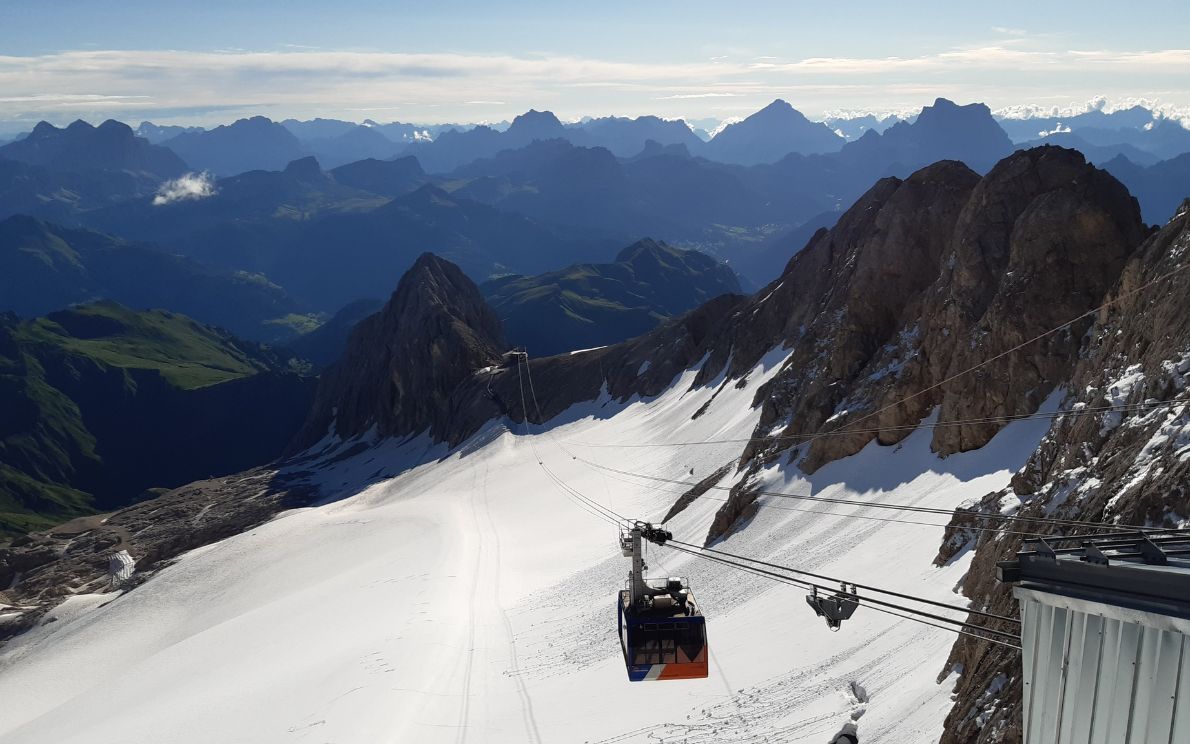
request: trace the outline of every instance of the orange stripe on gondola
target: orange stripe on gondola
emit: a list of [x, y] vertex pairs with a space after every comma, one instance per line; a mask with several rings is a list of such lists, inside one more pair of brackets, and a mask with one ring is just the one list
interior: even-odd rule
[[708, 677], [708, 665], [705, 660], [700, 662], [682, 663], [672, 663], [666, 664], [660, 675], [656, 678], [660, 680], [693, 679]]

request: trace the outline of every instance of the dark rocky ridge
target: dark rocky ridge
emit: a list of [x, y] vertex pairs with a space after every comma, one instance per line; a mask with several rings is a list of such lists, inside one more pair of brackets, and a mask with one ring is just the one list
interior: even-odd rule
[[477, 369], [499, 363], [505, 346], [500, 320], [484, 301], [477, 286], [456, 266], [431, 254], [422, 254], [402, 279], [384, 309], [360, 322], [352, 332], [343, 358], [324, 374], [309, 420], [297, 440], [299, 447], [319, 441], [332, 425], [339, 436], [348, 437], [375, 427], [379, 436], [401, 437], [428, 430], [436, 440], [456, 439], [447, 427], [454, 390]]
[[[1183, 266], [1190, 255], [1190, 200], [1176, 217], [1142, 246], [1129, 261], [1107, 297], [1117, 302], [1098, 314], [1076, 366], [1068, 378], [1062, 410], [1109, 405], [1142, 406], [1142, 410], [1126, 415], [1115, 412], [1059, 418], [1008, 489], [990, 494], [972, 508], [957, 511], [937, 559], [941, 563], [969, 547], [976, 551], [962, 588], [976, 609], [1016, 616], [1018, 609], [1008, 587], [996, 581], [996, 562], [1009, 559], [1021, 546], [1021, 536], [969, 529], [1004, 526], [979, 517], [983, 513], [998, 513], [1020, 500], [1018, 515], [1073, 520], [1174, 527], [1190, 513], [1190, 400], [1186, 395], [1190, 372], [1190, 271], [1182, 271], [1138, 292], [1140, 288]], [[1014, 744], [1021, 739], [1021, 665], [1019, 653], [962, 637], [953, 648], [950, 661], [964, 665], [956, 690], [955, 705], [946, 723], [942, 744]], [[1052, 527], [1029, 522], [1029, 531], [1049, 533]], [[1151, 405], [1151, 401], [1179, 400], [1175, 405]]]
[[84, 121], [79, 120], [64, 128], [58, 128], [44, 121], [40, 122], [26, 138], [0, 147], [0, 159], [10, 159], [61, 171], [75, 172], [86, 171], [123, 171], [144, 176], [150, 181], [158, 181], [181, 175], [187, 168], [187, 164], [172, 151], [137, 136], [126, 124], [110, 119], [95, 127]]
[[[787, 455], [791, 441], [810, 440], [793, 454], [806, 472], [858, 451], [873, 439], [893, 445], [938, 405], [940, 422], [983, 418], [988, 424], [936, 427], [931, 446], [941, 455], [982, 447], [1003, 425], [1004, 417], [1034, 412], [1047, 395], [1069, 375], [1089, 319], [1018, 351], [1011, 350], [1040, 333], [1097, 306], [1145, 232], [1136, 203], [1113, 177], [1086, 164], [1079, 153], [1058, 148], [1040, 148], [1006, 157], [982, 181], [959, 163], [940, 163], [917, 172], [904, 182], [888, 179], [878, 184], [829, 231], [824, 231], [794, 259], [755, 314], [745, 333], [764, 333], [779, 321], [785, 326], [766, 341], [795, 346], [784, 370], [758, 391], [754, 404], [763, 406], [755, 437], [782, 426], [783, 443], [754, 442], [741, 459], [754, 468]], [[744, 481], [721, 510], [709, 537], [726, 532], [754, 498]], [[755, 354], [740, 354], [738, 338], [731, 377], [755, 364]], [[955, 377], [978, 362], [1005, 354], [974, 374]], [[817, 437], [850, 426], [864, 432]], [[806, 277], [829, 277], [819, 285]]]
[[[855, 452], [875, 438], [885, 445], [897, 442], [936, 405], [943, 421], [969, 417], [990, 418], [1033, 412], [1073, 365], [1083, 327], [1005, 357], [983, 373], [937, 385], [957, 372], [1099, 304], [1130, 253], [1145, 237], [1136, 203], [1113, 177], [1088, 165], [1077, 152], [1050, 147], [1012, 154], [983, 179], [961, 163], [944, 160], [904, 179], [882, 179], [841, 218], [833, 230], [820, 230], [779, 279], [751, 298], [721, 297], [636, 339], [597, 351], [531, 360], [545, 419], [576, 402], [595, 398], [605, 381], [613, 398], [659, 393], [679, 371], [707, 356], [694, 384], [703, 386], [723, 374], [723, 385], [740, 380], [774, 346], [794, 347], [793, 355], [779, 374], [757, 393], [754, 405], [763, 406], [758, 435], [784, 422], [783, 436], [807, 436], [848, 425], [895, 401], [915, 396], [875, 417], [867, 433], [819, 438], [798, 454], [806, 471]], [[399, 425], [387, 418], [394, 398], [377, 387], [379, 370], [362, 371], [370, 362], [364, 356], [345, 366], [357, 371], [347, 399], [325, 393], [299, 444], [308, 445], [326, 433], [336, 401], [349, 401], [336, 420], [336, 432], [344, 437], [361, 434], [378, 422], [382, 430], [403, 435], [430, 428], [435, 437], [457, 444], [495, 415], [523, 419], [514, 373], [476, 374], [503, 350], [484, 318], [462, 346], [483, 351], [463, 353], [469, 367], [450, 372], [451, 385], [436, 384], [440, 407], [407, 412]], [[936, 429], [933, 446], [942, 455], [980, 447], [1001, 427], [991, 424]], [[359, 329], [351, 344], [373, 350], [391, 343], [399, 323], [394, 318]], [[741, 462], [755, 466], [789, 454], [787, 446], [755, 444], [746, 449]], [[738, 495], [725, 505], [713, 536], [730, 526], [747, 501]], [[462, 315], [485, 315], [470, 305], [479, 301], [465, 291]], [[389, 303], [412, 291], [410, 273]], [[419, 329], [427, 316], [415, 309], [418, 321], [401, 327]], [[636, 374], [645, 359], [651, 363], [645, 375]]]

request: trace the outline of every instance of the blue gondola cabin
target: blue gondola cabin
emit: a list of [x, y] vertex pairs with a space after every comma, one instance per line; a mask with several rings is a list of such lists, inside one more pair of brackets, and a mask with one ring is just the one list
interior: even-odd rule
[[618, 612], [620, 640], [630, 681], [647, 681], [704, 678], [708, 677], [708, 651], [704, 618], [690, 590], [681, 579], [649, 580], [649, 595], [641, 598], [634, 607], [631, 590], [626, 589], [619, 592]]

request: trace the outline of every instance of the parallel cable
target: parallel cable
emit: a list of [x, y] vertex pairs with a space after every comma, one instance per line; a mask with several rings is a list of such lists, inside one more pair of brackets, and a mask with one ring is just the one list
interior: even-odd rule
[[757, 559], [731, 553], [713, 548], [705, 547], [677, 540], [669, 540], [675, 544], [690, 549], [699, 550], [737, 560], [747, 561], [762, 566], [779, 570], [798, 575], [835, 583], [846, 583], [867, 591], [956, 611], [965, 612], [990, 619], [1020, 624], [1018, 619], [922, 598], [911, 595], [823, 575]]
[[[1074, 323], [1094, 315], [1171, 277], [1189, 268], [1190, 263], [1185, 263], [1146, 282], [1025, 341], [902, 398], [832, 430], [807, 435], [800, 443], [811, 443], [823, 437], [865, 432], [854, 428], [858, 424], [956, 380], [1044, 338], [1069, 328]], [[1124, 527], [1142, 530], [1142, 526], [1083, 521], [982, 514], [983, 517], [1008, 521], [1027, 521], [1076, 527], [1088, 527], [1117, 530]], [[759, 493], [781, 497], [829, 501], [833, 503], [848, 503], [844, 500], [833, 501], [807, 496], [799, 496], [771, 491], [759, 491]], [[669, 479], [664, 479], [609, 469], [636, 477], [643, 477], [685, 485], [693, 487], [697, 484]], [[753, 438], [760, 441], [779, 441], [790, 436]], [[898, 508], [891, 505], [870, 504], [863, 502], [851, 502], [860, 505], [869, 505], [881, 508]], [[905, 428], [918, 428], [914, 426], [867, 430], [868, 433]], [[982, 423], [994, 423], [1009, 419], [1009, 417], [999, 417]], [[953, 517], [953, 511], [933, 510], [929, 513], [942, 513]], [[925, 507], [905, 508], [912, 511], [928, 511]], [[596, 464], [585, 461], [598, 467], [606, 467]], [[739, 460], [738, 456], [727, 461]], [[1072, 415], [1073, 411], [1061, 415]]]
[[[955, 510], [931, 507], [886, 503], [798, 494], [762, 489], [754, 489], [751, 493], [781, 498], [912, 512], [954, 516]], [[1178, 532], [1182, 530], [1170, 529], [1154, 530], [1140, 525], [1059, 519], [1043, 517], [1031, 517], [997, 514], [973, 511], [969, 513], [973, 517], [1010, 522], [1032, 522], [1072, 528], [1107, 529], [1118, 531], [1122, 529], [1129, 529], [1157, 534], [1168, 532]], [[685, 486], [692, 488], [699, 485], [698, 483], [633, 472], [604, 465], [582, 458], [576, 458], [594, 467], [632, 477]], [[727, 486], [713, 485], [707, 488], [731, 492], [732, 488]]]
[[524, 381], [522, 377], [520, 363], [522, 357], [518, 356], [517, 376], [524, 417], [525, 434], [537, 463], [552, 481], [580, 508], [598, 518], [609, 522], [619, 529], [625, 520], [616, 513], [581, 494], [567, 485], [545, 465], [537, 450], [531, 435], [527, 405], [524, 393]]
[[[948, 376], [942, 380], [863, 416], [850, 424], [857, 424], [885, 412], [958, 379], [1042, 339], [1064, 330], [1068, 330], [1074, 323], [1089, 317], [1093, 317], [1100, 312], [1169, 278], [1190, 267], [1190, 263], [1185, 263], [1141, 285], [1119, 295], [1094, 308], [1080, 314], [1055, 327], [1041, 333], [1008, 349], [967, 368]], [[835, 431], [844, 430], [845, 426]]]
[[[989, 638], [971, 630], [992, 634], [1006, 638], [1017, 639], [1017, 635], [975, 625], [951, 618], [905, 607], [873, 598], [864, 597], [861, 601], [874, 610], [981, 640], [1014, 649], [1019, 650], [1019, 646], [997, 638]], [[733, 567], [768, 579], [802, 588], [815, 588], [831, 592], [834, 588], [797, 579], [716, 556], [684, 548], [667, 542], [666, 547], [700, 558]], [[928, 622], [922, 618], [948, 623], [944, 626]], [[898, 614], [890, 610], [898, 610], [909, 613], [910, 616]]]
[[974, 419], [962, 419], [943, 422], [929, 422], [865, 429], [839, 429], [815, 434], [793, 435], [778, 435], [755, 437], [716, 439], [672, 442], [634, 443], [597, 443], [578, 440], [569, 440], [570, 444], [590, 448], [644, 448], [677, 447], [788, 441], [800, 444], [821, 437], [897, 431], [913, 431], [919, 429], [933, 429], [982, 424], [1002, 424], [1033, 420], [1052, 420], [1113, 412], [1128, 413], [1136, 411], [1150, 412], [1166, 406], [1190, 403], [1190, 398], [1174, 398], [1129, 405], [1089, 407], [1062, 411], [989, 417]]

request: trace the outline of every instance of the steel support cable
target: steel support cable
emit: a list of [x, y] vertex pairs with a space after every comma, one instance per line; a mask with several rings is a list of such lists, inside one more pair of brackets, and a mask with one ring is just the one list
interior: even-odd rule
[[[852, 428], [856, 425], [958, 379], [1042, 339], [1068, 328], [1074, 323], [1094, 315], [1169, 278], [1190, 267], [1190, 263], [1185, 263], [1090, 310], [1084, 312], [1055, 327], [1043, 332], [1004, 351], [947, 377], [940, 381], [832, 430], [808, 435], [801, 443], [813, 442], [822, 437], [863, 432]], [[1030, 521], [1057, 524], [1064, 522], [1069, 526], [1095, 526], [1118, 530], [1122, 527], [1144, 529], [1138, 526], [1090, 522], [1070, 524], [1071, 520], [1053, 520], [1042, 518], [1011, 517], [1002, 515], [982, 515], [991, 518], [998, 518], [1008, 521]], [[767, 492], [767, 495], [786, 496], [777, 492]], [[773, 441], [773, 438], [758, 438], [762, 441]], [[727, 461], [739, 460], [738, 456]], [[692, 487], [697, 484], [686, 483]], [[951, 510], [945, 514], [953, 515]], [[680, 481], [669, 480], [676, 483]]]
[[705, 547], [672, 539], [668, 541], [688, 549], [699, 550], [739, 561], [745, 561], [769, 568], [834, 583], [847, 583], [859, 589], [955, 611], [968, 613], [989, 619], [1020, 624], [1019, 619], [963, 607], [889, 590], [798, 569], [787, 566], [727, 552], [713, 548]]
[[[936, 523], [857, 514], [847, 514], [835, 511], [799, 508], [769, 503], [754, 502], [760, 508], [837, 517], [843, 519], [858, 519], [868, 521], [935, 527], [945, 529], [950, 525], [944, 523]], [[1048, 533], [1008, 530], [997, 527], [982, 527], [971, 525], [965, 525], [960, 529], [982, 532], [992, 532], [997, 534], [1018, 536], [1028, 538], [1045, 538], [1054, 541], [1061, 541], [1093, 537], [1100, 540], [1105, 535], [1071, 535], [1061, 536]], [[612, 480], [632, 486], [641, 487], [641, 483], [620, 477], [615, 472], [610, 475]], [[689, 490], [684, 484], [680, 489], [666, 488], [659, 485], [658, 490], [679, 495]], [[698, 498], [727, 504], [731, 499], [713, 497], [704, 494]], [[595, 467], [590, 462], [577, 458], [589, 467]], [[1131, 536], [1135, 533], [1120, 533], [1124, 536]]]
[[[525, 379], [528, 384], [531, 396], [538, 419], [538, 426], [566, 453], [574, 456], [549, 430], [545, 428], [542, 413], [536, 396], [527, 353], [518, 356], [518, 379], [520, 379], [520, 365], [524, 363]], [[625, 523], [632, 523], [629, 519], [609, 508], [591, 499], [571, 488], [580, 498], [589, 502], [601, 511], [606, 512]], [[522, 388], [522, 402], [527, 432], [529, 419]]]
[[[873, 610], [981, 640], [1019, 650], [1020, 646], [995, 638], [991, 638], [969, 631], [974, 630], [1014, 639], [1018, 638], [1015, 634], [1007, 633], [958, 620], [870, 598], [864, 597], [862, 601]], [[815, 588], [834, 592], [834, 588], [815, 584], [716, 556], [680, 547], [667, 542], [665, 547], [703, 559], [729, 566], [768, 579], [806, 589]], [[938, 625], [919, 618], [923, 617], [947, 623], [947, 625]], [[909, 613], [909, 615], [898, 615], [893, 609]]]
[[944, 422], [923, 423], [865, 429], [839, 429], [815, 434], [793, 435], [781, 435], [728, 439], [714, 439], [678, 442], [632, 443], [597, 443], [578, 440], [568, 440], [570, 444], [590, 448], [645, 448], [674, 447], [790, 441], [798, 444], [807, 442], [819, 437], [895, 431], [913, 431], [919, 429], [933, 429], [978, 424], [1001, 424], [1032, 420], [1052, 420], [1114, 412], [1154, 411], [1163, 407], [1189, 403], [1189, 398], [1174, 398], [1129, 405], [1089, 407], [1062, 411], [955, 420]]
[[[1141, 285], [1119, 295], [1090, 310], [1084, 312], [1055, 327], [1041, 333], [1008, 349], [967, 368], [948, 376], [942, 380], [863, 416], [850, 424], [857, 424], [885, 412], [934, 390], [1018, 351], [1023, 348], [1063, 330], [1068, 330], [1070, 326], [1079, 321], [1096, 315], [1100, 312], [1169, 278], [1190, 267], [1190, 263], [1185, 263]], [[847, 428], [848, 424], [833, 431], [841, 431]]]
[[621, 523], [616, 520], [619, 516], [608, 510], [609, 514], [603, 513], [603, 507], [595, 502], [588, 503], [588, 499], [567, 486], [564, 482], [545, 465], [538, 453], [530, 432], [528, 412], [524, 391], [524, 381], [521, 374], [520, 357], [518, 357], [517, 377], [524, 416], [525, 433], [534, 457], [538, 464], [551, 480], [582, 509], [590, 514], [620, 527]]
[[[969, 512], [973, 517], [1011, 522], [1031, 522], [1072, 528], [1122, 530], [1144, 531], [1149, 534], [1177, 533], [1186, 531], [1179, 529], [1153, 529], [1137, 525], [1058, 519], [1043, 517], [1031, 517], [975, 512]], [[758, 489], [750, 492], [760, 495], [766, 495], [781, 498], [913, 512], [943, 515], [953, 517], [956, 510], [939, 508], [875, 502], [789, 493], [764, 489]], [[700, 485], [694, 482], [661, 477], [614, 468], [579, 457], [579, 460], [592, 466], [632, 477], [685, 486], [691, 488]], [[708, 489], [731, 491], [729, 486], [711, 485]]]
[[[743, 563], [739, 563], [711, 553], [718, 553], [746, 561], [752, 561], [761, 565], [776, 565], [704, 548], [678, 541], [670, 541], [665, 544], [672, 549], [687, 553], [694, 556], [719, 562], [759, 575], [807, 588], [814, 587], [828, 591], [832, 591], [831, 587], [797, 579]], [[878, 606], [873, 608], [881, 611], [898, 610], [959, 627], [950, 629], [958, 633], [1005, 646], [1015, 647], [1008, 643], [974, 633], [964, 632], [963, 628], [971, 628], [980, 632], [1015, 639], [1016, 635], [981, 626], [975, 625], [951, 618], [900, 605], [875, 598], [865, 598], [866, 604]], [[969, 612], [995, 619], [1005, 619], [1013, 621], [1013, 619], [961, 608], [885, 590], [879, 590], [872, 587], [864, 586], [865, 591], [871, 591], [962, 612]], [[559, 485], [569, 492], [578, 494], [578, 490], [565, 484], [557, 475], [552, 473], [539, 458], [539, 463]], [[819, 577], [818, 575], [777, 566], [779, 569], [810, 576], [828, 581], [835, 581], [826, 577]], [[890, 612], [889, 614], [906, 619], [916, 619]], [[934, 627], [943, 627], [929, 623], [925, 623]], [[686, 548], [688, 544], [695, 549]], [[540, 420], [540, 408], [537, 414]], [[518, 365], [518, 379], [520, 370]], [[526, 415], [526, 429], [528, 429]], [[526, 378], [530, 377], [528, 372]]]
[[[558, 486], [575, 498], [587, 505], [589, 511], [594, 510], [606, 520], [619, 527], [631, 521], [613, 510], [584, 495], [564, 482], [561, 478], [546, 466], [531, 438], [530, 442], [535, 458], [539, 465]], [[524, 394], [524, 386], [521, 374], [521, 362], [525, 364], [525, 378], [529, 383], [531, 392], [533, 390], [527, 355], [522, 356], [518, 355], [518, 384], [520, 388], [522, 406], [522, 410], [525, 416], [525, 427], [526, 435], [530, 434], [528, 410]], [[538, 410], [538, 417], [540, 421], [540, 412], [534, 393], [534, 403]]]

